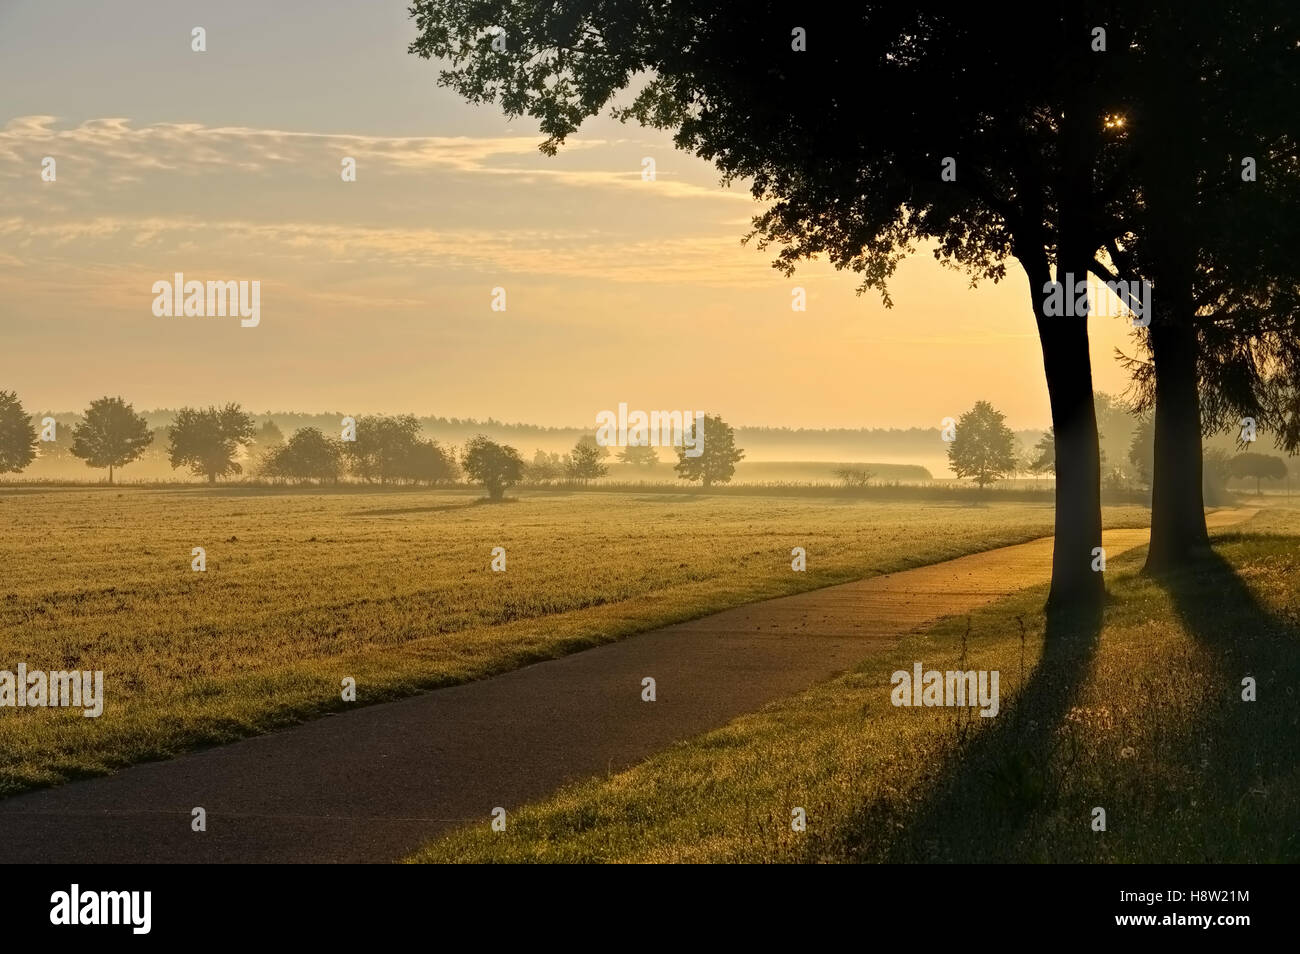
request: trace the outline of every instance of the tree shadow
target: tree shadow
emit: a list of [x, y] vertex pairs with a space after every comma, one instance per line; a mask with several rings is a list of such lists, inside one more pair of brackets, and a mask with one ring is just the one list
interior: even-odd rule
[[486, 498], [477, 498], [469, 501], [447, 504], [401, 508], [364, 509], [352, 511], [352, 515], [367, 517], [390, 516], [426, 513], [436, 513], [467, 509], [502, 501], [490, 501]]
[[[1261, 602], [1230, 562], [1211, 552], [1189, 569], [1155, 578], [1168, 595], [1178, 622], [1194, 643], [1170, 670], [1183, 682], [1165, 687], [1195, 705], [1162, 711], [1158, 704], [1134, 700], [1154, 739], [1132, 787], [1113, 792], [1122, 826], [1114, 825], [1116, 848], [1133, 860], [1173, 862], [1279, 862], [1300, 860], [1300, 799], [1296, 774], [1300, 763], [1300, 615], [1275, 612]], [[1103, 617], [1099, 613], [1049, 615], [1041, 660], [1012, 701], [990, 725], [962, 733], [967, 710], [954, 710], [960, 742], [953, 746], [951, 732], [928, 743], [934, 762], [914, 782], [920, 799], [874, 800], [860, 808], [848, 826], [847, 855], [874, 862], [995, 862], [1024, 860], [1023, 833], [1029, 822], [1060, 804], [1061, 790], [1078, 766], [1072, 733], [1058, 731], [1077, 702], [1096, 653]], [[1267, 565], [1270, 541], [1294, 548], [1295, 538], [1252, 534], [1250, 541], [1265, 544], [1259, 560]], [[1243, 677], [1256, 679], [1258, 702], [1242, 701]], [[1235, 537], [1224, 535], [1216, 543], [1231, 543]]]
[[[1205, 699], [1195, 725], [1165, 741], [1168, 751], [1160, 754], [1195, 780], [1187, 791], [1172, 792], [1162, 810], [1186, 813], [1188, 806], [1235, 806], [1228, 815], [1201, 812], [1193, 856], [1174, 860], [1216, 862], [1297, 860], [1300, 856], [1300, 806], [1294, 782], [1300, 762], [1300, 706], [1296, 697], [1300, 678], [1300, 620], [1277, 613], [1261, 603], [1230, 562], [1212, 552], [1190, 569], [1157, 577], [1157, 583], [1166, 590], [1183, 627], [1206, 653], [1211, 668], [1202, 674]], [[1251, 541], [1295, 547], [1295, 538], [1252, 533]], [[1256, 702], [1243, 701], [1245, 676], [1256, 681]], [[1224, 535], [1215, 541], [1221, 545], [1238, 537]]]
[[963, 740], [925, 770], [916, 789], [925, 793], [921, 801], [895, 810], [895, 816], [882, 824], [880, 805], [866, 806], [848, 830], [879, 833], [884, 838], [873, 845], [864, 843], [856, 853], [891, 862], [985, 862], [1002, 860], [1016, 843], [1016, 835], [1034, 813], [1055, 802], [1061, 780], [1059, 761], [1063, 756], [1058, 728], [1074, 705], [1095, 654], [1102, 625], [1103, 606], [1047, 612], [1042, 655], [1008, 709], [977, 732], [969, 732], [974, 724], [986, 721], [967, 709], [954, 710]]

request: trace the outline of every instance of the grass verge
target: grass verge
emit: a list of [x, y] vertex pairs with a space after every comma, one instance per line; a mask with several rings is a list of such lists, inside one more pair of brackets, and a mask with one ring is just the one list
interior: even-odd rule
[[[503, 506], [482, 505], [458, 492], [349, 493], [255, 493], [249, 490], [105, 488], [16, 493], [0, 487], [0, 670], [103, 670], [104, 715], [87, 720], [78, 709], [0, 708], [0, 796], [269, 731], [315, 716], [479, 678], [740, 604], [943, 560], [1051, 534], [1052, 507], [1028, 504], [949, 505], [663, 495], [525, 494]], [[1147, 512], [1127, 507], [1106, 513], [1109, 526], [1142, 526]], [[807, 548], [808, 572], [791, 572], [791, 547]], [[507, 551], [507, 572], [491, 572], [492, 549]], [[357, 703], [341, 700], [341, 680], [356, 679]], [[190, 568], [195, 546], [206, 548], [206, 571]]]
[[[663, 752], [628, 771], [567, 787], [545, 801], [511, 811], [507, 831], [494, 834], [486, 823], [454, 832], [416, 853], [415, 862], [1296, 862], [1300, 851], [1300, 511], [1271, 509], [1216, 539], [1216, 556], [1195, 570], [1157, 582], [1138, 574], [1142, 553], [1134, 551], [1110, 564], [1111, 599], [1098, 620], [1048, 620], [1042, 615], [1043, 588], [1031, 589], [966, 617], [945, 620], [848, 673]], [[972, 710], [892, 707], [890, 673], [918, 661], [927, 668], [999, 670], [1001, 713], [983, 720]], [[1244, 678], [1256, 680], [1257, 702], [1242, 701]], [[792, 831], [792, 810], [806, 811], [807, 832]], [[1095, 809], [1105, 809], [1106, 831], [1094, 831]]]

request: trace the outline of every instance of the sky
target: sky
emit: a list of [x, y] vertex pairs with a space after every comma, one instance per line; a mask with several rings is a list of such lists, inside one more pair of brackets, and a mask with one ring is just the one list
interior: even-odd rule
[[[736, 424], [805, 427], [929, 427], [989, 399], [1015, 428], [1046, 427], [1051, 417], [1025, 277], [1013, 261], [1004, 282], [971, 288], [967, 276], [939, 265], [924, 248], [902, 265], [891, 283], [892, 310], [873, 292], [858, 296], [858, 277], [812, 261], [787, 279], [771, 267], [772, 254], [740, 243], [759, 207], [743, 184], [723, 188], [712, 165], [674, 149], [667, 134], [602, 118], [591, 121], [554, 158], [539, 154], [537, 127], [492, 105], [470, 105], [437, 84], [438, 65], [405, 52], [416, 31], [401, 1], [128, 0], [104, 5], [53, 0], [0, 0], [0, 390], [16, 390], [28, 410], [79, 410], [96, 397], [119, 394], [139, 409], [239, 402], [248, 409], [427, 414], [577, 427], [616, 407], [704, 409]], [[237, 318], [157, 318], [152, 285], [178, 272], [188, 280], [261, 282], [261, 323], [243, 328]], [[1113, 350], [1133, 351], [1126, 318], [1090, 320], [1095, 388], [1119, 394], [1128, 383]], [[791, 310], [793, 287], [806, 288], [807, 311]], [[206, 52], [191, 50], [192, 28], [206, 30]], [[356, 159], [356, 182], [341, 179], [343, 157]], [[55, 181], [42, 181], [42, 161], [55, 158]], [[505, 311], [491, 309], [495, 288], [505, 289]], [[653, 182], [641, 176], [646, 157], [656, 162]]]

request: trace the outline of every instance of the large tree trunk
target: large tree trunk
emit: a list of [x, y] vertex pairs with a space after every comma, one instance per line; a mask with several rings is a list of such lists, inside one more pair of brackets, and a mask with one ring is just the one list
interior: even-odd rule
[[[1151, 538], [1145, 570], [1154, 574], [1187, 565], [1209, 550], [1203, 499], [1203, 465], [1198, 380], [1198, 339], [1195, 325], [1196, 231], [1192, 217], [1197, 189], [1195, 172], [1189, 162], [1184, 139], [1197, 120], [1187, 112], [1186, 88], [1198, 78], [1181, 67], [1162, 71], [1150, 79], [1159, 93], [1153, 98], [1162, 105], [1147, 118], [1147, 138], [1142, 145], [1142, 174], [1148, 225], [1153, 314], [1148, 334], [1154, 366], [1155, 398]], [[1173, 63], [1180, 64], [1176, 35], [1166, 32], [1158, 35]]]
[[1055, 435], [1056, 470], [1055, 517], [1052, 581], [1048, 602], [1049, 610], [1089, 608], [1099, 604], [1104, 597], [1103, 573], [1092, 570], [1101, 541], [1100, 464], [1086, 319], [1065, 317], [1040, 317], [1038, 323]]
[[[1052, 581], [1047, 604], [1048, 613], [1087, 613], [1101, 607], [1105, 594], [1100, 548], [1102, 544], [1099, 438], [1095, 411], [1087, 323], [1089, 314], [1046, 316], [1042, 284], [1032, 287], [1053, 421], [1056, 459], [1055, 529]], [[1098, 243], [1092, 223], [1094, 168], [1099, 147], [1098, 105], [1085, 82], [1069, 88], [1061, 117], [1061, 166], [1057, 176], [1056, 280], [1065, 284], [1064, 299], [1075, 299], [1073, 282], [1086, 282]], [[1082, 44], [1073, 44], [1064, 58], [1070, 69], [1087, 76], [1082, 60], [1089, 58]], [[1025, 265], [1032, 284], [1035, 272], [1047, 275], [1047, 261], [1040, 242], [1033, 242], [1032, 265]]]
[[[1197, 341], [1195, 329], [1180, 310], [1170, 314], [1167, 322], [1158, 321], [1162, 311], [1158, 308], [1150, 329], [1150, 342], [1154, 360], [1156, 397], [1154, 424], [1154, 457], [1151, 536], [1145, 570], [1152, 573], [1164, 572], [1188, 564], [1208, 552], [1209, 545], [1203, 502], [1203, 465], [1197, 372]], [[1187, 307], [1191, 307], [1189, 287]]]

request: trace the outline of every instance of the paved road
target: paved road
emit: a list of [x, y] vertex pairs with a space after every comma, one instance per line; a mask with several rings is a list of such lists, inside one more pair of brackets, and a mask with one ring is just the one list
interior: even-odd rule
[[[1051, 538], [929, 566], [748, 605], [473, 683], [320, 719], [272, 734], [0, 801], [0, 862], [385, 862], [396, 860], [444, 830], [542, 797], [569, 781], [626, 768], [677, 740], [694, 736], [853, 666], [912, 630], [946, 615], [967, 611], [1049, 578]], [[1147, 530], [1116, 530], [1104, 535], [1108, 558], [1147, 542]], [[1249, 517], [1254, 511], [1234, 510], [1211, 513], [1211, 525], [1223, 526]], [[191, 811], [198, 805], [207, 811], [207, 832], [191, 831]], [[642, 702], [642, 678], [656, 678], [657, 702]]]

